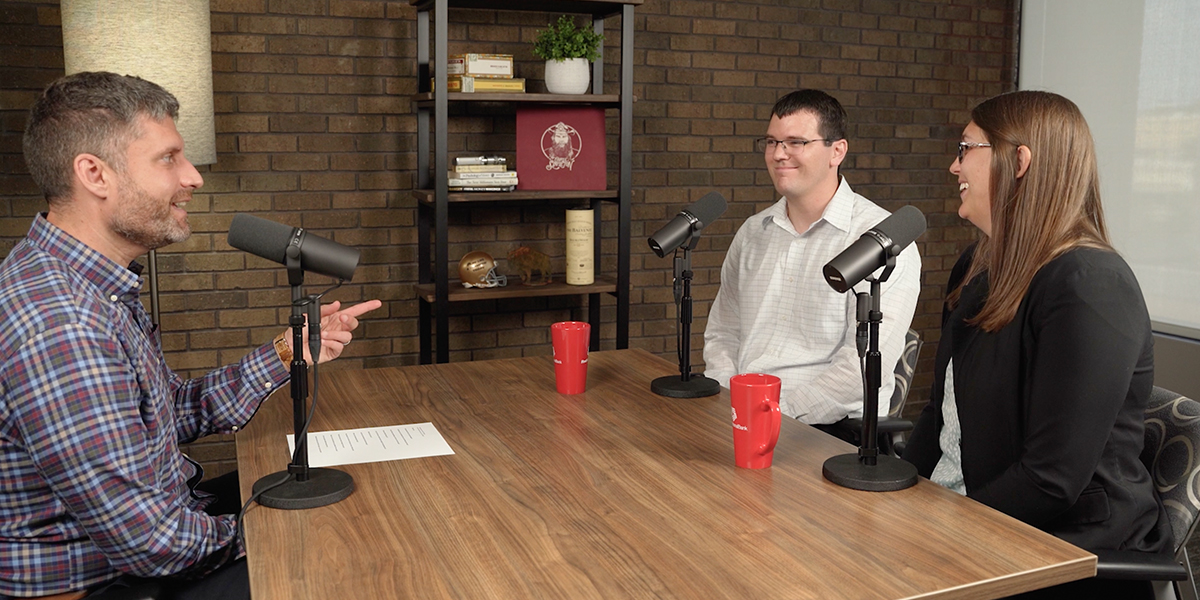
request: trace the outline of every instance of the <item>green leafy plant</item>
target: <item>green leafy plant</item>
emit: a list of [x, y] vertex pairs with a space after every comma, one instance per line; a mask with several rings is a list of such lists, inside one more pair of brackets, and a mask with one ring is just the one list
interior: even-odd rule
[[573, 58], [584, 58], [592, 62], [599, 58], [598, 48], [603, 40], [602, 36], [589, 29], [579, 28], [573, 19], [563, 14], [555, 24], [550, 24], [547, 29], [539, 31], [534, 44], [533, 53], [540, 58], [547, 60], [561, 60]]

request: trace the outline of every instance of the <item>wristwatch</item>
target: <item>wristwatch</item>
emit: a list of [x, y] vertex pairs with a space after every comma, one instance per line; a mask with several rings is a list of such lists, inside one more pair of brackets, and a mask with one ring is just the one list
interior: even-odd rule
[[278, 356], [283, 363], [289, 367], [293, 359], [293, 352], [286, 342], [286, 336], [288, 332], [284, 331], [275, 337], [273, 344]]

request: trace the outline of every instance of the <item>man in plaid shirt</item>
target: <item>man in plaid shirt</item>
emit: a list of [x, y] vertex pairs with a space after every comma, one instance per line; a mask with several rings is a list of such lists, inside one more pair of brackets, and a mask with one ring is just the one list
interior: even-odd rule
[[[202, 475], [199, 466], [181, 453], [178, 446], [208, 434], [236, 432], [270, 393], [288, 381], [292, 342], [286, 333], [237, 362], [198, 379], [184, 380], [167, 367], [155, 327], [140, 303], [141, 266], [133, 260], [147, 251], [186, 240], [190, 233], [185, 206], [203, 179], [184, 156], [183, 142], [174, 125], [179, 105], [171, 94], [147, 80], [107, 73], [79, 73], [51, 83], [32, 108], [24, 137], [25, 162], [48, 202], [48, 212], [37, 215], [26, 238], [13, 249], [0, 268], [0, 303], [8, 307], [0, 321], [0, 597], [80, 598], [93, 591], [140, 578], [159, 578], [174, 597], [249, 597], [242, 547], [236, 537], [236, 516], [214, 509], [214, 497], [195, 488]], [[337, 357], [350, 341], [360, 315], [381, 305], [376, 299], [343, 309], [336, 302], [324, 307], [320, 363]], [[222, 504], [237, 506], [235, 475], [232, 498]]]

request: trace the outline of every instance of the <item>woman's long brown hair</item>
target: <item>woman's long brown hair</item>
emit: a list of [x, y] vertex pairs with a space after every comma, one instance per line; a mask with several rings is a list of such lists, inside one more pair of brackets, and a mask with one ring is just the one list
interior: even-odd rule
[[[1094, 143], [1086, 122], [1075, 103], [1050, 92], [1022, 91], [999, 95], [981, 103], [972, 112], [972, 120], [992, 143], [991, 182], [991, 235], [981, 236], [963, 285], [985, 271], [989, 277], [989, 293], [981, 311], [967, 322], [993, 333], [1011, 322], [1037, 271], [1064, 251], [1081, 246], [1111, 249], [1102, 211]], [[1018, 179], [1018, 146], [1028, 146], [1032, 159], [1024, 175]], [[947, 297], [951, 306], [957, 304], [962, 284]]]

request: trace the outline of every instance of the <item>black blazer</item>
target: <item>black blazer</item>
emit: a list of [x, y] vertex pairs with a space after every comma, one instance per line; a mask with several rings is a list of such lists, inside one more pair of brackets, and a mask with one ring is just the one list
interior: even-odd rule
[[[1144, 413], [1153, 383], [1153, 342], [1147, 310], [1133, 272], [1118, 254], [1098, 249], [1076, 248], [1051, 261], [1037, 272], [1013, 320], [998, 332], [988, 333], [965, 322], [980, 310], [989, 290], [986, 273], [967, 283], [955, 309], [944, 309], [931, 400], [924, 410], [903, 455], [928, 478], [941, 456], [937, 435], [943, 424], [941, 411], [946, 367], [953, 356], [955, 398], [962, 432], [962, 466], [967, 496], [1086, 549], [1121, 549], [1157, 552], [1173, 549], [1169, 523], [1146, 468], [1139, 459], [1144, 440]], [[974, 250], [971, 246], [952, 269], [949, 290], [964, 278]]]

